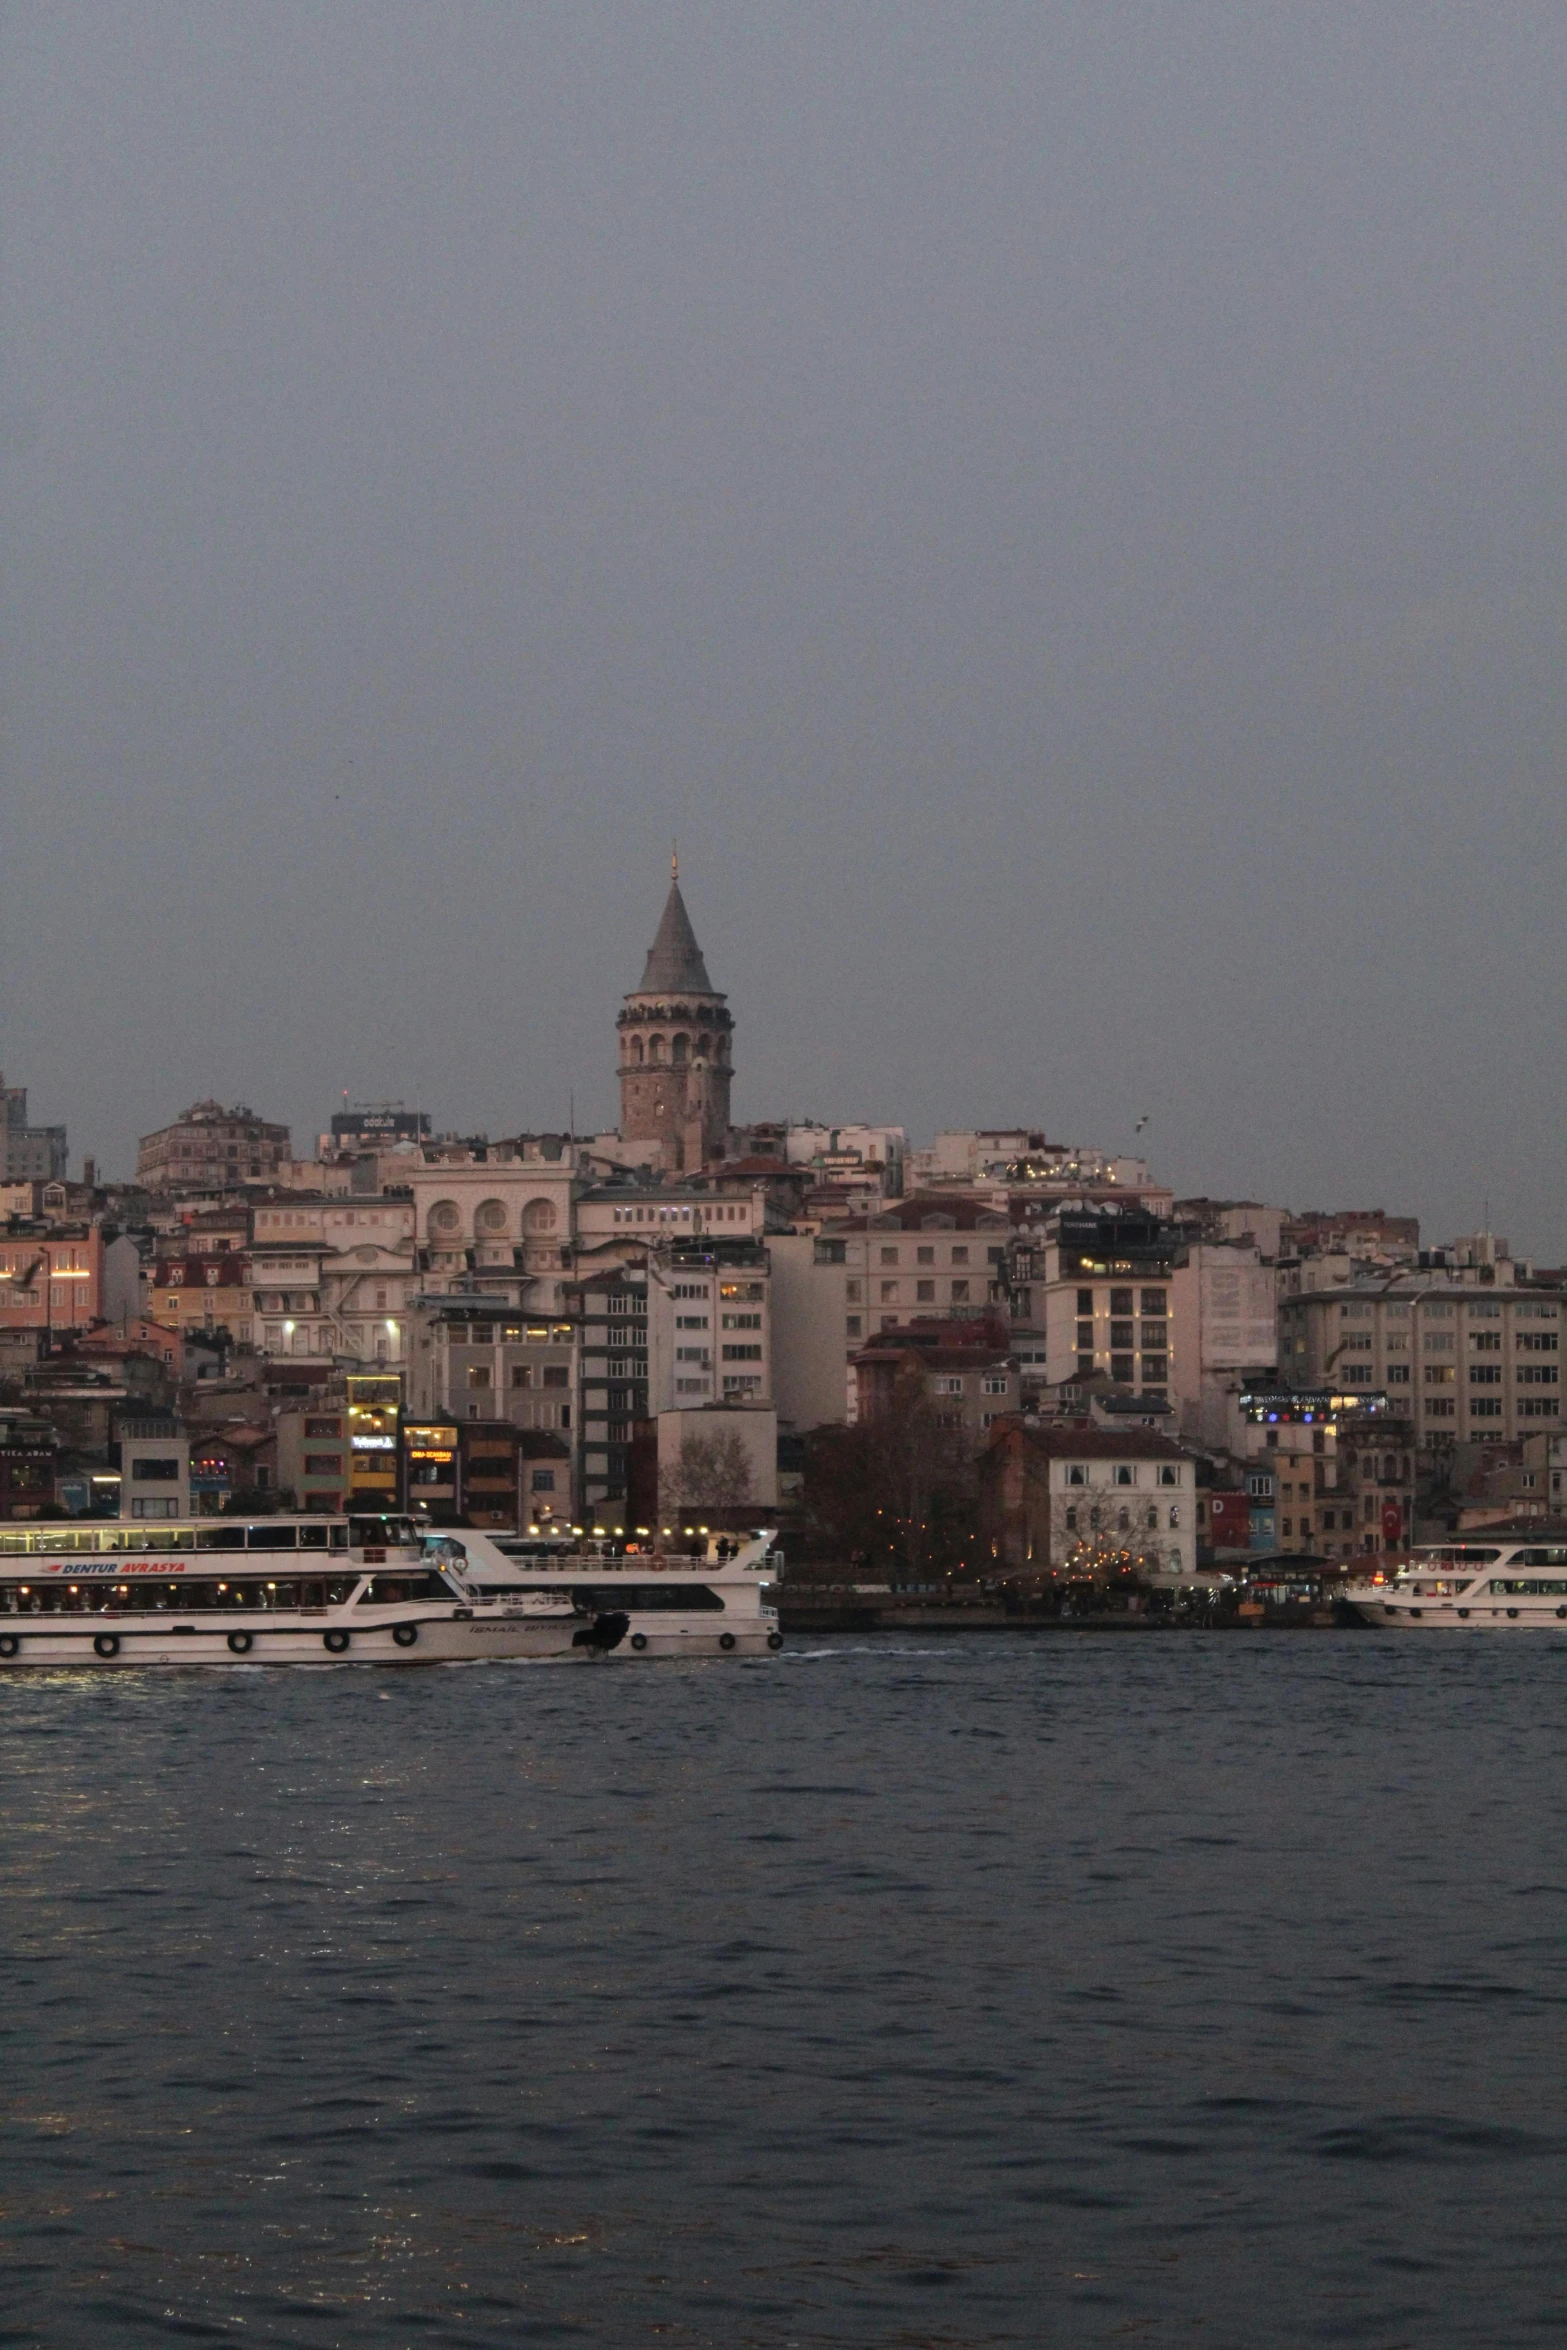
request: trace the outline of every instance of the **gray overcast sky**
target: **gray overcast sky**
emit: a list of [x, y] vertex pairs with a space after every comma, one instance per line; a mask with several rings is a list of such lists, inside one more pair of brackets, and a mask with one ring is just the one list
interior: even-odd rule
[[707, 961], [738, 1018], [736, 1111], [943, 1125], [1040, 1120], [1056, 1138], [1125, 1147], [1145, 1113], [1156, 1167], [1181, 1188], [1417, 1209], [1436, 1238], [1491, 1220], [1543, 1258], [1564, 1255], [1563, 354], [1566, 10], [1502, 0], [968, 0], [966, 5], [291, 5], [55, 5], [0, 15], [6, 731], [0, 897], [0, 1066], [113, 1170], [129, 1171], [135, 1137], [209, 1091], [317, 1131], [342, 1087], [494, 1131], [613, 1118], [613, 1015], [658, 921], [672, 833]]

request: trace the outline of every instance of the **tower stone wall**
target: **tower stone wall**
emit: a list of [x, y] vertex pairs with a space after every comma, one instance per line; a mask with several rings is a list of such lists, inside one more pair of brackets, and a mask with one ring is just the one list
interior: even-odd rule
[[730, 1127], [733, 1021], [724, 996], [713, 988], [683, 901], [676, 873], [639, 987], [627, 995], [617, 1021], [622, 1141], [659, 1144], [661, 1164], [670, 1172], [691, 1172], [724, 1154]]

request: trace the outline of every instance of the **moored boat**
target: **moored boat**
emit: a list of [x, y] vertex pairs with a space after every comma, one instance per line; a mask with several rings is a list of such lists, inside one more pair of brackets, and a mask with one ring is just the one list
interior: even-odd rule
[[1478, 1539], [1420, 1548], [1391, 1578], [1350, 1581], [1346, 1592], [1351, 1605], [1370, 1623], [1396, 1630], [1567, 1630], [1567, 1544], [1514, 1539], [1486, 1541]]

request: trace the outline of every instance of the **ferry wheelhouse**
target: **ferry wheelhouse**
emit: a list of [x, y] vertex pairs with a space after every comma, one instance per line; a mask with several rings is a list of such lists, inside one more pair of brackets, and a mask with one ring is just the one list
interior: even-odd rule
[[517, 1580], [480, 1588], [458, 1543], [433, 1543], [409, 1517], [205, 1519], [182, 1523], [0, 1526], [0, 1668], [80, 1666], [105, 1668], [245, 1662], [269, 1665], [345, 1662], [415, 1664], [484, 1658], [586, 1660], [611, 1652], [628, 1629], [625, 1615], [564, 1591], [532, 1589]]
[[1398, 1630], [1567, 1630], [1567, 1544], [1523, 1540], [1477, 1540], [1421, 1548], [1387, 1581], [1355, 1580], [1348, 1585], [1348, 1599], [1366, 1621]]

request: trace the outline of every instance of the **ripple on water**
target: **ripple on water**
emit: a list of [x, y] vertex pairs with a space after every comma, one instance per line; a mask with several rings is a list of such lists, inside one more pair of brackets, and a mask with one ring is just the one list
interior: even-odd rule
[[1144, 1642], [818, 1642], [752, 1670], [271, 1676], [256, 1668], [3, 1684], [0, 1745], [7, 1801], [0, 2099], [7, 2134], [0, 2345], [135, 2347], [162, 2338], [365, 2347], [548, 2341], [850, 2347], [1196, 2338], [1216, 2350], [1280, 2343], [1495, 2345], [1550, 2330], [1560, 2285], [1555, 2215], [1567, 2169], [1542, 2086], [1557, 2077], [1566, 1968], [1554, 1834], [1537, 1796], [1560, 1762], [1557, 1674], [1537, 1643], [1417, 1644], [1326, 1638]]

